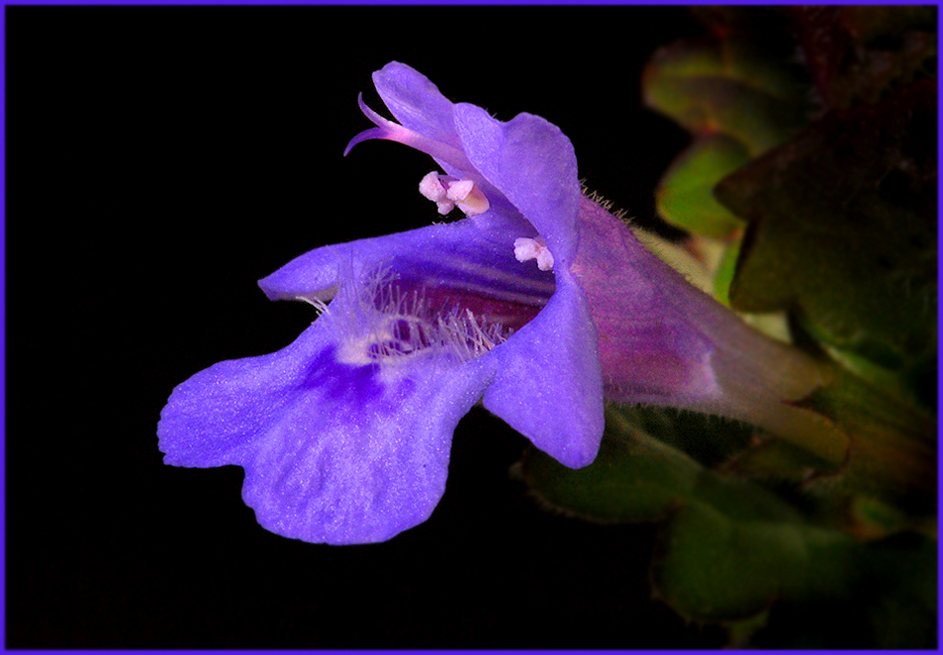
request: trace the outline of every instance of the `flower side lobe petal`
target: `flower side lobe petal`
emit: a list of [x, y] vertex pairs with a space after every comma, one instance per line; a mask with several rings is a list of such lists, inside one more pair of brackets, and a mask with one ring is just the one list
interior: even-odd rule
[[569, 273], [558, 273], [556, 291], [542, 312], [504, 344], [487, 356], [498, 358], [496, 379], [484, 394], [484, 406], [531, 440], [536, 446], [570, 468], [579, 468], [590, 464], [597, 454], [604, 427], [602, 376], [596, 346], [596, 333], [584, 295]]

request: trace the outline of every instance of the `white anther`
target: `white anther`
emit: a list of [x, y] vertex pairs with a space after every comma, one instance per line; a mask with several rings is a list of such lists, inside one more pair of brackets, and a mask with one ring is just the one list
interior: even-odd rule
[[422, 195], [428, 199], [437, 202], [447, 195], [447, 189], [440, 183], [438, 173], [431, 172], [423, 177], [419, 185], [419, 190]]
[[514, 241], [514, 255], [519, 262], [525, 262], [532, 259], [536, 259], [539, 270], [546, 271], [552, 270], [554, 262], [553, 257], [546, 245], [542, 237], [538, 236], [536, 239], [532, 238], [519, 238]]
[[472, 180], [458, 180], [460, 181], [450, 182], [447, 193], [447, 197], [455, 202], [456, 205], [468, 216], [474, 216], [483, 213], [489, 209], [490, 204], [485, 196]]
[[470, 180], [461, 180], [450, 183], [447, 193], [448, 198], [456, 202], [466, 201], [466, 199], [475, 187], [474, 182]]
[[439, 176], [436, 172], [429, 172], [421, 181], [419, 187], [420, 193], [429, 200], [436, 202], [439, 213], [443, 215], [448, 214], [455, 206], [455, 202], [447, 197], [448, 192], [446, 187], [441, 182]]
[[436, 202], [440, 214], [446, 214], [457, 206], [468, 216], [474, 216], [489, 210], [490, 204], [487, 199], [473, 181], [468, 179], [458, 180], [450, 176], [442, 175], [435, 172], [429, 172], [421, 181], [419, 187], [420, 193], [428, 199]]

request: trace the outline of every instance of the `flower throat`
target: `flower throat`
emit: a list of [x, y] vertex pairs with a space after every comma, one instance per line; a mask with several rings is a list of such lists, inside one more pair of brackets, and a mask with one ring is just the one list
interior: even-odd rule
[[[353, 365], [396, 365], [422, 357], [437, 357], [449, 362], [465, 362], [479, 357], [505, 341], [539, 312], [539, 307], [489, 297], [463, 289], [441, 286], [431, 286], [404, 280], [387, 269], [369, 275], [367, 285], [341, 284], [341, 291], [329, 306], [314, 300], [338, 335], [338, 361]], [[349, 290], [358, 287], [363, 291], [355, 296]]]

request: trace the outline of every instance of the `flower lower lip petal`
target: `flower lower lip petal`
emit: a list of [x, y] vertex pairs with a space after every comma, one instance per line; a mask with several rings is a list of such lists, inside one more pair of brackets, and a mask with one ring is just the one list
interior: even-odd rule
[[225, 362], [196, 375], [178, 388], [164, 409], [158, 431], [167, 464], [204, 467], [237, 464], [246, 469], [243, 497], [264, 527], [281, 535], [318, 543], [346, 544], [382, 541], [427, 519], [444, 491], [452, 432], [460, 417], [476, 402], [493, 375], [493, 365], [484, 359], [444, 371], [424, 365], [397, 369], [394, 375], [383, 375], [378, 365], [352, 366], [340, 362], [329, 331], [315, 323], [291, 346], [271, 355]]
[[[444, 492], [452, 431], [461, 416], [474, 404], [491, 375], [487, 368], [474, 366], [456, 370], [447, 379], [421, 367], [394, 378], [379, 376], [369, 367], [353, 367], [326, 360], [313, 377], [320, 385], [310, 389], [280, 417], [279, 423], [260, 438], [252, 458], [247, 461], [243, 497], [263, 527], [283, 535], [308, 541], [335, 544], [381, 542], [426, 520]], [[362, 390], [356, 403], [334, 394], [331, 389]]]

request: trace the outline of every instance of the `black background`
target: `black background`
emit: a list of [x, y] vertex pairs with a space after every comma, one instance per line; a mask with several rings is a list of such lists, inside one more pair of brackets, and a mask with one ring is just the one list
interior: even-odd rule
[[7, 353], [7, 646], [17, 648], [623, 648], [710, 647], [724, 643], [720, 630], [687, 624], [651, 596], [647, 571], [656, 526], [598, 526], [542, 511], [509, 472], [526, 442], [478, 407], [457, 427], [446, 494], [430, 520], [384, 544], [336, 548], [286, 539], [262, 530], [240, 498], [241, 468], [185, 469], [163, 466], [154, 433], [161, 409], [174, 385], [219, 360], [269, 353], [290, 343], [314, 317], [307, 304], [267, 302], [255, 281], [307, 250], [329, 243], [417, 228], [439, 218], [415, 187], [434, 164], [422, 154], [389, 142], [367, 142], [342, 158], [346, 141], [371, 124], [356, 108], [357, 93], [384, 114], [369, 75], [392, 59], [410, 64], [431, 78], [451, 100], [476, 103], [506, 121], [522, 110], [544, 116], [572, 138], [585, 182], [645, 225], [653, 220], [653, 190], [661, 173], [688, 140], [681, 128], [642, 107], [639, 91], [642, 66], [657, 47], [703, 30], [683, 8], [333, 7], [252, 8], [7, 8]]

